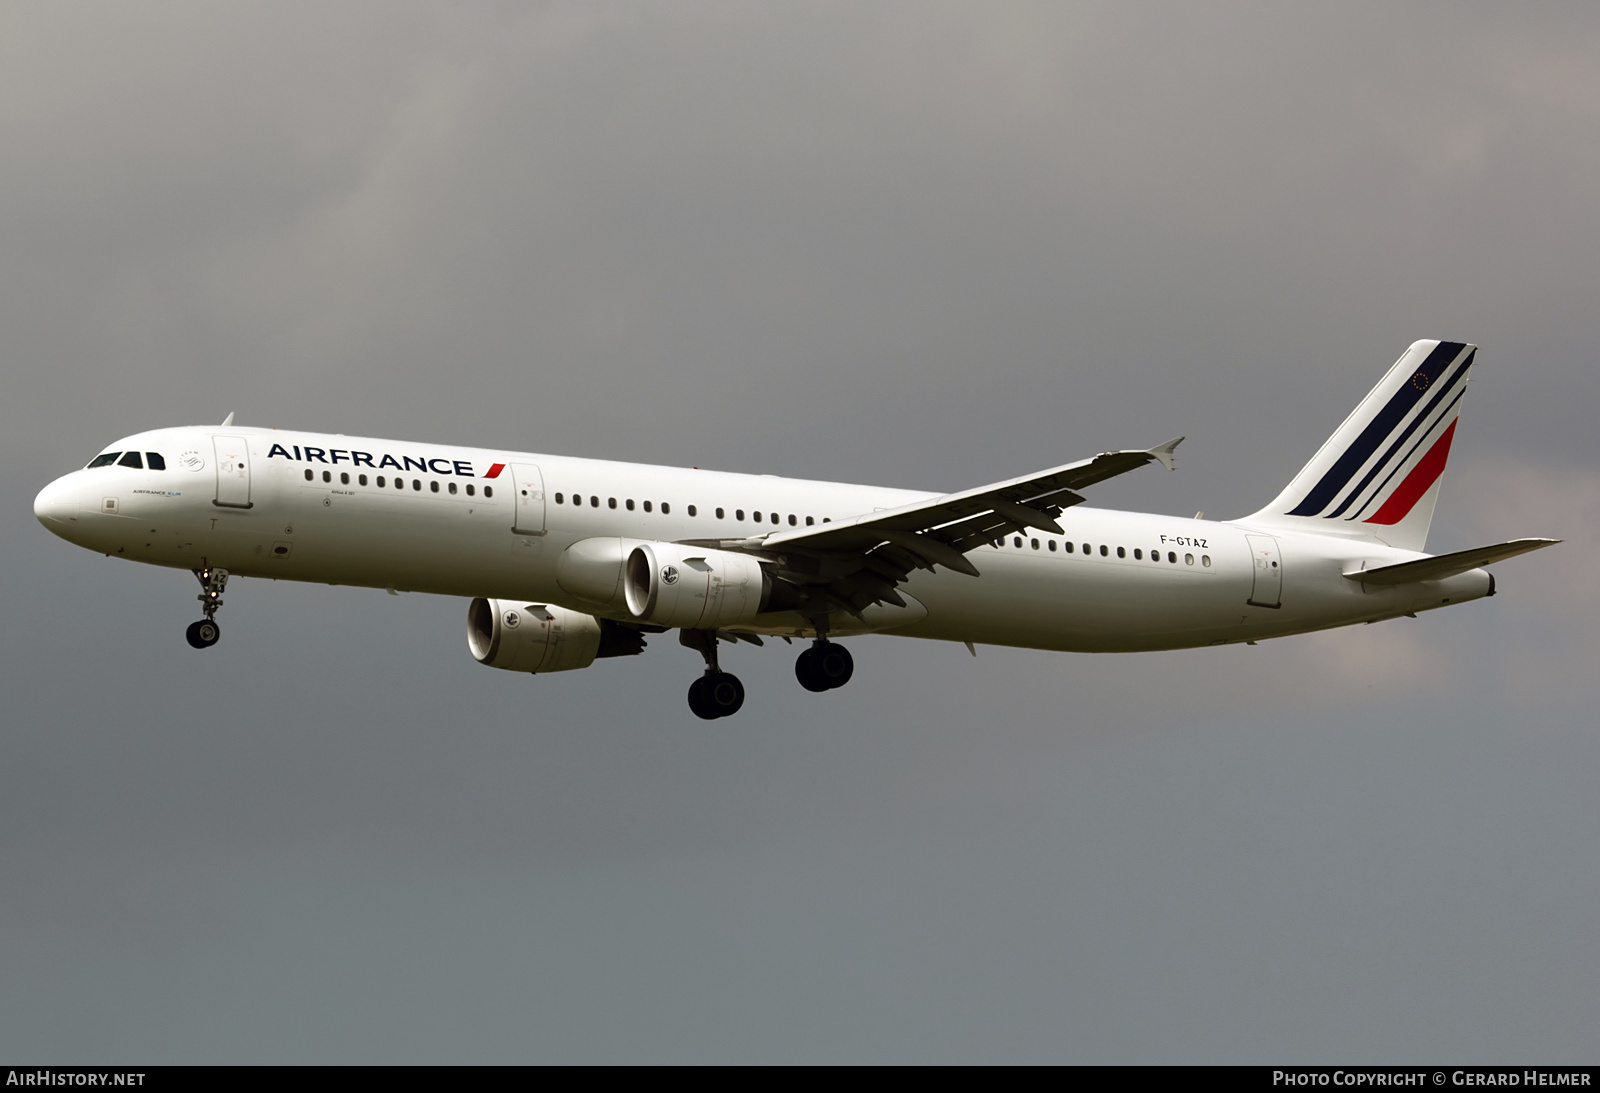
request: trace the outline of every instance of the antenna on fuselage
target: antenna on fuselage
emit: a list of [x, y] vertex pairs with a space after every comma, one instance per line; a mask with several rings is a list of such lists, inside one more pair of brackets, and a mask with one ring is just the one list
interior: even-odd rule
[[227, 427], [233, 425], [234, 416], [234, 412], [229, 412], [219, 427]]

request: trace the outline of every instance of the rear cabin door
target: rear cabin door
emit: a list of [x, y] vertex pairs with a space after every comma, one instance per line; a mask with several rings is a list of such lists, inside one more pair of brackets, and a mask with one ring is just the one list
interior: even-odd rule
[[248, 447], [246, 440], [242, 437], [217, 435], [213, 437], [216, 466], [216, 490], [214, 504], [225, 507], [250, 508], [252, 504]]
[[541, 470], [536, 465], [522, 464], [512, 464], [510, 468], [512, 473], [514, 490], [514, 514], [513, 533], [525, 535], [542, 535], [546, 532], [545, 517], [545, 496]]
[[1277, 542], [1273, 536], [1246, 534], [1253, 561], [1253, 587], [1248, 603], [1257, 607], [1281, 608], [1282, 565]]

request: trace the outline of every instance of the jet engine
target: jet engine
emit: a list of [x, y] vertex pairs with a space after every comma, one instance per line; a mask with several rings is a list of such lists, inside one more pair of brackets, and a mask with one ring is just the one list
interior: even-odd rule
[[790, 584], [774, 580], [754, 557], [733, 552], [660, 542], [635, 545], [627, 555], [623, 577], [625, 600], [630, 613], [640, 622], [669, 628], [712, 629], [748, 622], [762, 612], [794, 609], [801, 604], [801, 592]]
[[545, 673], [586, 668], [599, 658], [638, 654], [644, 647], [644, 636], [636, 629], [554, 605], [528, 604], [521, 601], [491, 600], [479, 597], [469, 605], [468, 628], [469, 649], [477, 661], [491, 667], [520, 672]]

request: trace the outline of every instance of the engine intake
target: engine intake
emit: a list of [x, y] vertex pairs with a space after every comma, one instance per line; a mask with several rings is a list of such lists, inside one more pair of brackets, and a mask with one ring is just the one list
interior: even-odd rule
[[520, 672], [545, 673], [586, 668], [599, 658], [638, 654], [644, 647], [644, 636], [633, 628], [554, 605], [530, 604], [519, 601], [493, 600], [479, 597], [469, 604], [468, 627], [469, 650], [477, 661], [491, 667]]
[[754, 557], [733, 552], [665, 543], [648, 543], [635, 546], [627, 555], [624, 571], [624, 593], [629, 612], [640, 622], [671, 628], [712, 629], [748, 622], [763, 611], [788, 609], [798, 604], [798, 592], [789, 585], [774, 580]]

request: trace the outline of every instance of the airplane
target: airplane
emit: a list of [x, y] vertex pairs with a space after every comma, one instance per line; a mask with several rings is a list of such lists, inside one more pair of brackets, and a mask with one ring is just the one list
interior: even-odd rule
[[1483, 567], [1560, 541], [1534, 537], [1435, 556], [1423, 552], [1476, 346], [1426, 339], [1411, 346], [1276, 499], [1255, 513], [1226, 522], [1089, 508], [1080, 490], [1151, 463], [1172, 469], [1181, 437], [1149, 449], [1115, 451], [978, 488], [942, 493], [239, 426], [165, 428], [125, 437], [37, 494], [34, 514], [57, 537], [109, 556], [192, 571], [200, 581], [203, 617], [186, 630], [191, 647], [210, 648], [221, 636], [215, 617], [230, 577], [266, 578], [468, 597], [468, 651], [489, 667], [534, 674], [574, 670], [643, 651], [646, 636], [674, 631], [706, 664], [687, 693], [691, 712], [706, 720], [732, 715], [744, 704], [744, 685], [720, 666], [720, 644], [807, 641], [794, 666], [798, 682], [812, 693], [837, 689], [853, 678], [854, 658], [836, 638], [880, 632], [962, 643], [1080, 652], [1131, 652], [1231, 644], [1390, 619], [1495, 595], [1495, 579]]

